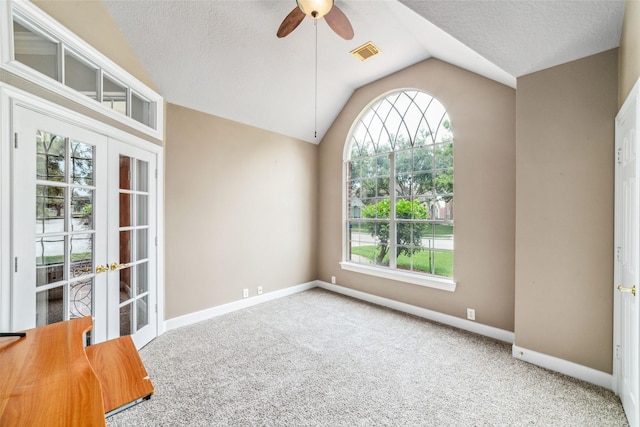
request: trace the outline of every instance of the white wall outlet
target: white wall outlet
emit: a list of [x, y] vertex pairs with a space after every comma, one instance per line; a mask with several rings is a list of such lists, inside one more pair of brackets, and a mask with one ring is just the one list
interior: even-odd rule
[[335, 276], [331, 276], [331, 283], [334, 284], [336, 283], [336, 278]]
[[470, 320], [475, 320], [475, 309], [467, 308], [467, 319]]
[[257, 291], [257, 295], [261, 295], [263, 292], [263, 288], [262, 286], [258, 286]]
[[247, 298], [249, 295], [249, 289], [243, 289], [243, 298]]

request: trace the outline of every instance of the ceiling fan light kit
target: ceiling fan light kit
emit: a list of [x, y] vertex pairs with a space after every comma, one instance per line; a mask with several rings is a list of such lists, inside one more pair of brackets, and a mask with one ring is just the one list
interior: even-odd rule
[[324, 17], [330, 11], [333, 6], [333, 0], [297, 0], [298, 7], [307, 15], [317, 19]]

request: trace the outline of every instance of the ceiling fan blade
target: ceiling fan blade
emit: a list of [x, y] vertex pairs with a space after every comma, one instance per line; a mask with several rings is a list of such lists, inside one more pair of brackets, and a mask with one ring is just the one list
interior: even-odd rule
[[334, 4], [328, 14], [324, 17], [327, 23], [332, 29], [333, 31], [341, 37], [346, 40], [351, 40], [354, 36], [354, 32], [350, 22], [344, 13]]
[[296, 6], [285, 18], [281, 24], [277, 32], [277, 37], [282, 38], [290, 34], [302, 21], [306, 15]]

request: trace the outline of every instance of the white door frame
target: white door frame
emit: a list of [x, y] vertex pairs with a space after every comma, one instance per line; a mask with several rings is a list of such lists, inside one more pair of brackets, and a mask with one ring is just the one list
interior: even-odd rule
[[91, 118], [63, 107], [0, 81], [0, 330], [13, 332], [11, 305], [13, 257], [11, 249], [11, 206], [12, 198], [11, 189], [12, 175], [11, 146], [13, 142], [13, 131], [12, 118], [14, 105], [19, 105], [107, 136], [153, 153], [157, 159], [157, 196], [156, 200], [157, 220], [157, 260], [156, 267], [157, 291], [157, 336], [165, 332], [164, 319], [164, 215], [164, 180], [164, 151], [163, 147]]
[[[628, 295], [624, 295], [617, 289], [618, 285], [629, 287], [635, 285], [637, 290], [640, 283], [627, 283], [621, 284], [621, 265], [624, 257], [630, 255], [621, 252], [630, 252], [628, 248], [623, 248], [622, 221], [622, 191], [620, 179], [620, 165], [623, 161], [624, 151], [621, 140], [624, 136], [620, 132], [620, 120], [624, 121], [631, 114], [635, 114], [636, 128], [640, 127], [640, 78], [635, 84], [617, 115], [615, 123], [616, 156], [615, 203], [615, 231], [614, 242], [615, 242], [613, 295], [614, 307], [613, 364], [612, 387], [617, 396], [623, 392], [622, 375], [623, 377], [621, 358], [625, 356], [626, 351], [622, 346], [622, 297], [627, 299]], [[640, 418], [640, 411], [636, 402], [635, 410], [631, 409], [633, 413], [627, 415], [630, 421]], [[640, 134], [636, 134], [636, 144], [640, 144]], [[640, 179], [640, 174], [636, 166], [636, 179]], [[636, 394], [640, 388], [640, 384], [636, 384], [635, 388]], [[640, 198], [640, 194], [634, 194], [636, 200]], [[630, 237], [634, 239], [640, 239], [640, 235]], [[640, 378], [636, 378], [636, 382], [640, 383]], [[640, 324], [635, 327], [640, 331]], [[636, 157], [640, 157], [640, 153], [636, 153]], [[636, 346], [638, 346], [638, 340], [636, 336]], [[637, 294], [634, 299], [640, 298]], [[636, 354], [640, 353], [636, 348]], [[635, 161], [640, 162], [640, 158]]]

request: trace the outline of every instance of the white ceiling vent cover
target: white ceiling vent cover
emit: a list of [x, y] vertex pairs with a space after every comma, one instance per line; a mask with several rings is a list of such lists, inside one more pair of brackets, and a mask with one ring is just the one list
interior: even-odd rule
[[352, 55], [362, 61], [371, 58], [381, 52], [372, 42], [369, 42], [351, 51]]

